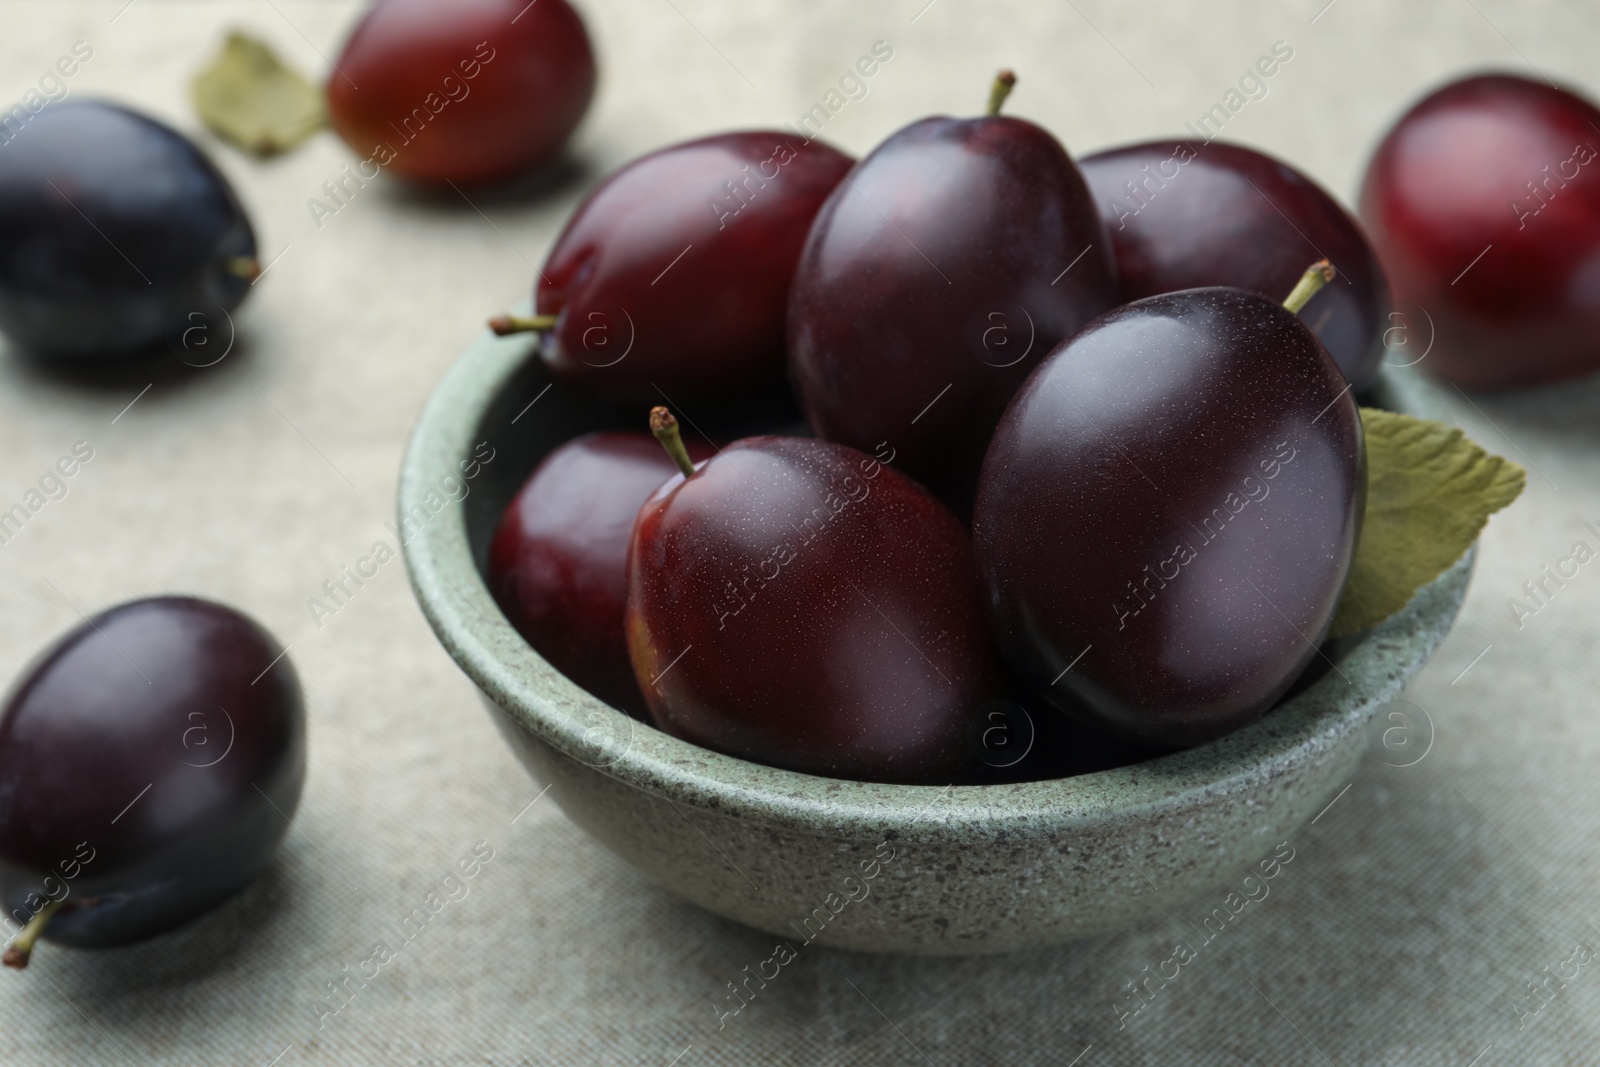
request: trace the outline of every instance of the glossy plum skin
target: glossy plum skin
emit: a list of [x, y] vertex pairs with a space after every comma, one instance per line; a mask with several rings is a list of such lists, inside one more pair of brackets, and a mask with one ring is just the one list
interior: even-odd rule
[[47, 106], [0, 150], [0, 328], [25, 351], [56, 358], [119, 357], [183, 340], [184, 330], [219, 319], [249, 292], [249, 271], [238, 266], [256, 256], [256, 241], [246, 213], [224, 177], [199, 149], [181, 134], [143, 115], [104, 102], [67, 100]]
[[1371, 383], [1381, 365], [1392, 300], [1385, 272], [1357, 222], [1327, 192], [1289, 165], [1256, 150], [1225, 143], [1163, 140], [1117, 148], [1085, 157], [1078, 163], [1099, 207], [1114, 249], [1123, 302], [1172, 291], [1209, 286], [1241, 287], [1280, 302], [1288, 295], [1309, 263], [1328, 257], [1338, 277], [1314, 296], [1300, 314], [1357, 390]]
[[668, 147], [638, 159], [609, 176], [577, 208], [543, 266], [535, 290], [536, 311], [561, 317], [540, 351], [553, 376], [621, 403], [654, 403], [726, 398], [782, 383], [785, 368], [784, 337], [788, 293], [800, 251], [816, 212], [852, 164], [851, 158], [818, 141], [807, 142], [783, 131], [744, 131], [713, 136]]
[[982, 613], [968, 535], [958, 521], [920, 486], [877, 459], [844, 447], [811, 439], [767, 436], [733, 442], [686, 481], [680, 474], [657, 490], [640, 512], [629, 557], [628, 639], [634, 667], [656, 725], [668, 733], [720, 752], [804, 773], [869, 781], [948, 784], [974, 759], [972, 727], [978, 707], [1002, 691], [1000, 668]]
[[9, 928], [38, 910], [44, 899], [65, 899], [45, 928], [44, 939], [81, 947], [127, 944], [156, 934], [197, 916], [242, 887], [270, 861], [296, 809], [305, 774], [305, 721], [297, 675], [272, 638], [251, 620], [220, 604], [186, 597], [159, 597], [115, 606], [66, 634], [38, 658], [10, 695], [0, 717], [0, 894]]
[[1388, 132], [1369, 164], [1360, 197], [1360, 213], [1392, 278], [1400, 308], [1415, 320], [1405, 324], [1421, 349], [1430, 321], [1433, 335], [1421, 368], [1462, 387], [1487, 390], [1535, 384], [1593, 373], [1600, 364], [1600, 109], [1570, 92], [1511, 75], [1483, 75], [1452, 83], [1417, 103]]
[[974, 522], [975, 547], [997, 636], [1010, 661], [1064, 712], [1087, 713], [1103, 726], [1143, 744], [1182, 747], [1212, 739], [1260, 717], [1305, 669], [1329, 623], [1351, 564], [1365, 501], [1365, 451], [1358, 411], [1340, 371], [1307, 328], [1278, 304], [1242, 289], [1210, 288], [1144, 298], [1104, 315], [1050, 355], [1008, 408], [987, 455]]
[[585, 114], [596, 86], [596, 62], [583, 22], [566, 0], [416, 0], [380, 0], [358, 24], [336, 62], [327, 84], [329, 123], [354, 152], [380, 166], [417, 182], [474, 184], [509, 178], [554, 158]]
[[895, 133], [859, 163], [829, 199], [812, 227], [791, 293], [788, 321], [791, 377], [816, 435], [871, 452], [885, 441], [898, 452], [897, 466], [964, 507], [993, 427], [1016, 389], [1052, 347], [1115, 302], [1116, 286], [1107, 238], [1083, 179], [1066, 153], [1048, 132], [1019, 118], [988, 116], [976, 119], [928, 118]]
[[[509, 504], [490, 544], [487, 585], [506, 617], [535, 650], [570, 679], [604, 701], [639, 718], [646, 718], [645, 704], [633, 674], [624, 631], [627, 583], [627, 556], [634, 522], [641, 506], [656, 488], [677, 473], [677, 468], [652, 435], [642, 432], [592, 433], [567, 442], [547, 455]], [[710, 446], [685, 442], [695, 460], [708, 459], [714, 451]]]

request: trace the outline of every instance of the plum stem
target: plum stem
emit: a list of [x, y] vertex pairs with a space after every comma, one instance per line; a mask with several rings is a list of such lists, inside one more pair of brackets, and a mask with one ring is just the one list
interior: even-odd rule
[[548, 315], [522, 316], [502, 315], [489, 319], [488, 327], [498, 336], [506, 336], [519, 333], [532, 332], [546, 332], [554, 329], [557, 322], [557, 315]]
[[228, 273], [236, 276], [248, 282], [253, 282], [261, 273], [261, 266], [259, 260], [253, 256], [233, 256], [223, 261], [223, 269]]
[[681, 471], [686, 479], [695, 473], [695, 467], [682, 440], [678, 422], [665, 406], [654, 406], [649, 415], [649, 424], [651, 431]]
[[27, 967], [35, 943], [54, 913], [63, 902], [59, 900], [51, 900], [42, 907], [12, 939], [0, 959], [0, 964], [21, 970]]
[[1003, 104], [1010, 94], [1016, 83], [1016, 75], [1010, 69], [1004, 69], [999, 72], [992, 85], [986, 111], [987, 116], [999, 116]]
[[1293, 313], [1298, 314], [1314, 295], [1336, 276], [1336, 271], [1327, 259], [1321, 259], [1305, 271], [1283, 303], [1284, 307]]

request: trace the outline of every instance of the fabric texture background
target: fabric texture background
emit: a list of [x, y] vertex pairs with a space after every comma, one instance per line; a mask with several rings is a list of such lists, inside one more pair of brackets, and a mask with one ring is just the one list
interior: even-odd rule
[[[401, 449], [428, 391], [489, 315], [521, 299], [568, 211], [597, 176], [645, 151], [694, 134], [797, 120], [881, 39], [894, 54], [829, 120], [824, 137], [858, 155], [904, 123], [931, 113], [977, 113], [998, 66], [1021, 75], [1007, 110], [1051, 127], [1075, 153], [1182, 131], [1280, 40], [1294, 55], [1226, 125], [1225, 135], [1296, 163], [1349, 203], [1380, 131], [1420, 91], [1468, 68], [1538, 70], [1598, 90], [1591, 56], [1600, 12], [1579, 2], [1242, 0], [1199, 5], [898, 0], [874, 5], [835, 0], [580, 0], [601, 58], [601, 90], [560, 174], [533, 187], [464, 197], [419, 193], [385, 175], [318, 226], [306, 203], [356, 155], [328, 133], [283, 159], [254, 163], [204, 134], [187, 100], [188, 79], [234, 25], [260, 33], [303, 70], [322, 76], [361, 9], [354, 3], [11, 0], [0, 6], [0, 100], [15, 101], [78, 39], [94, 48], [69, 91], [131, 103], [198, 137], [238, 187], [272, 266], [237, 316], [238, 344], [219, 365], [157, 381], [69, 382], [0, 353], [0, 506], [14, 502], [77, 440], [92, 442], [96, 458], [1, 551], [0, 667], [8, 677], [83, 613], [139, 596], [182, 590], [242, 607], [287, 642], [309, 698], [308, 790], [279, 860], [258, 882], [206, 918], [144, 945], [100, 953], [43, 945], [28, 972], [0, 974], [0, 1061], [22, 1064], [979, 1064], [1481, 1064], [1594, 1062], [1600, 1045], [1600, 963], [1535, 999], [1527, 989], [1585, 945], [1600, 950], [1592, 895], [1600, 872], [1597, 793], [1600, 567], [1586, 567], [1519, 628], [1506, 601], [1600, 522], [1600, 380], [1471, 401], [1446, 388], [1445, 402], [1477, 441], [1530, 467], [1527, 495], [1490, 524], [1461, 621], [1398, 707], [1431, 742], [1420, 762], [1377, 746], [1336, 804], [1294, 837], [1295, 859], [1236, 923], [1120, 1030], [1115, 1008], [1220, 899], [1095, 942], [1004, 957], [942, 960], [882, 958], [811, 948], [722, 1029], [715, 1008], [744, 967], [771, 955], [773, 939], [682, 904], [588, 839], [520, 768], [422, 619], [397, 561], [319, 628], [305, 601], [386, 533]], [[336, 1016], [319, 1017], [325, 999], [480, 841], [494, 858]]]

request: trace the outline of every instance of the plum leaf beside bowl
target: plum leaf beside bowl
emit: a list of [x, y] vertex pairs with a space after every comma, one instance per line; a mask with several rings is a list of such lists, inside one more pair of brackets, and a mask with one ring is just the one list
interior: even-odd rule
[[1524, 489], [1527, 475], [1519, 465], [1487, 452], [1463, 436], [1459, 428], [1369, 407], [1361, 411], [1368, 456], [1368, 494], [1361, 536], [1350, 575], [1330, 627], [1329, 638], [1342, 637], [1372, 627], [1402, 609], [1416, 591], [1452, 565], [1475, 542], [1490, 514], [1509, 505]]

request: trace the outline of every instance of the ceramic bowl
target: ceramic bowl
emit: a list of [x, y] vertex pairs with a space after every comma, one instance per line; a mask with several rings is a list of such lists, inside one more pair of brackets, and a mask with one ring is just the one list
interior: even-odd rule
[[[549, 381], [528, 338], [483, 335], [445, 376], [422, 414], [404, 461], [398, 505], [414, 592], [442, 645], [481, 691], [506, 740], [569, 817], [609, 848], [678, 895], [727, 918], [770, 932], [797, 950], [809, 942], [878, 953], [971, 954], [1033, 948], [1124, 928], [1167, 915], [1197, 897], [1220, 900], [1323, 808], [1350, 778], [1372, 734], [1369, 722], [1431, 655], [1455, 617], [1470, 575], [1472, 554], [1420, 592], [1409, 606], [1345, 652], [1337, 666], [1253, 725], [1210, 744], [1125, 767], [1056, 780], [1007, 785], [914, 787], [826, 779], [764, 766], [705, 750], [627, 717], [568, 681], [526, 644], [505, 620], [482, 580], [487, 545], [504, 506], [543, 454], [564, 440], [593, 429], [643, 425]], [[1434, 414], [1427, 385], [1415, 377], [1387, 373], [1376, 401], [1397, 410]], [[473, 474], [465, 497], [450, 491], [465, 461]]]

